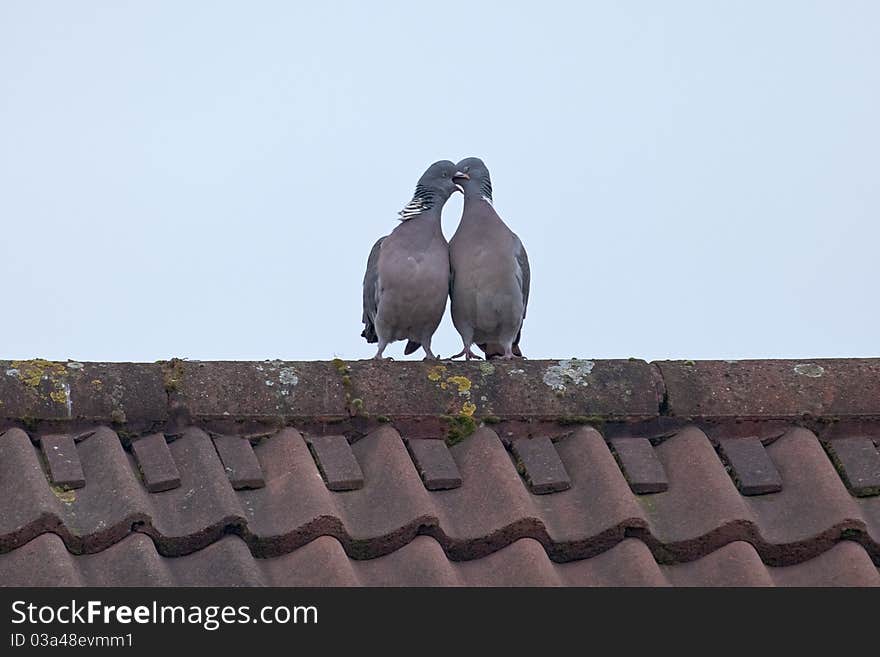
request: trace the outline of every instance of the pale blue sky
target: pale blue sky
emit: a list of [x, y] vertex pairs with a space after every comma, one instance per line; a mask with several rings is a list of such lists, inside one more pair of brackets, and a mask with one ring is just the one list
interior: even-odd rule
[[[422, 171], [434, 160], [481, 156], [492, 171], [497, 210], [526, 245], [532, 265], [532, 293], [521, 345], [529, 357], [706, 358], [880, 356], [880, 2], [468, 2], [427, 3], [159, 2], [7, 2], [0, 3], [0, 357], [96, 360], [366, 358], [375, 352], [361, 337], [360, 285], [368, 252], [376, 238], [392, 230]], [[445, 357], [460, 347], [447, 312], [433, 345]], [[446, 207], [443, 230], [450, 238], [462, 209], [458, 195]], [[385, 352], [401, 359], [403, 342]]]

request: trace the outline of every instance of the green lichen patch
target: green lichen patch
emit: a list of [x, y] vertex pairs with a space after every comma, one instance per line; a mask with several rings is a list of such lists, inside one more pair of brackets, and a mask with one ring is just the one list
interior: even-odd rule
[[115, 432], [119, 438], [123, 441], [124, 444], [129, 445], [131, 441], [139, 436], [137, 433], [122, 429], [115, 429]]
[[567, 416], [560, 416], [556, 421], [560, 426], [589, 425], [598, 429], [602, 427], [606, 420], [603, 416], [597, 415], [571, 415]]
[[445, 440], [447, 445], [451, 446], [459, 443], [474, 433], [477, 427], [477, 423], [472, 416], [461, 413], [457, 415], [445, 415], [441, 417], [447, 423], [447, 432]]
[[369, 414], [366, 410], [363, 399], [355, 396], [355, 388], [351, 373], [351, 368], [343, 359], [336, 357], [331, 362], [337, 374], [341, 375], [341, 381], [344, 391], [345, 407], [347, 412], [350, 417], [356, 417], [358, 416], [368, 418]]
[[181, 386], [183, 377], [183, 360], [178, 358], [173, 358], [164, 364], [164, 368], [163, 381], [166, 392], [174, 392], [179, 390]]
[[75, 491], [64, 486], [52, 485], [51, 490], [59, 500], [66, 504], [72, 504], [76, 499], [76, 495]]
[[861, 531], [857, 529], [851, 528], [845, 528], [841, 530], [840, 537], [843, 540], [851, 540], [858, 541], [863, 535]]
[[489, 415], [482, 418], [483, 423], [487, 424], [492, 425], [498, 424], [502, 422], [501, 418], [493, 415]]

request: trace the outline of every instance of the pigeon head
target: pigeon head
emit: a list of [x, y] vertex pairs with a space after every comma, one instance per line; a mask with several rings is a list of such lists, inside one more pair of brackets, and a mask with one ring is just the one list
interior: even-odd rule
[[456, 165], [456, 170], [454, 174], [454, 181], [463, 188], [463, 193], [467, 196], [477, 195], [481, 196], [490, 203], [492, 203], [492, 188], [490, 176], [488, 169], [481, 159], [474, 157], [470, 157], [462, 160]]
[[453, 180], [456, 169], [454, 163], [448, 160], [436, 162], [429, 167], [418, 181], [412, 200], [398, 213], [402, 222], [433, 208], [441, 208], [452, 194], [456, 191], [461, 191], [461, 187]]
[[429, 167], [421, 177], [417, 184], [417, 190], [420, 188], [435, 193], [441, 200], [445, 201], [457, 190], [457, 186], [453, 179], [456, 169], [454, 163], [448, 160], [444, 160], [436, 162]]

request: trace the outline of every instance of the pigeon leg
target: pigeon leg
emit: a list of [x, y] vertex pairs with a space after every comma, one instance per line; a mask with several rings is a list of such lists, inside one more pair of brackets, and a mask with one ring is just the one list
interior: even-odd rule
[[383, 360], [383, 353], [389, 342], [380, 337], [379, 339], [378, 348], [377, 352], [373, 358], [377, 360]]
[[518, 358], [514, 353], [511, 345], [504, 345], [504, 354], [500, 358], [504, 360], [512, 360]]
[[424, 338], [421, 342], [421, 345], [426, 355], [425, 360], [436, 360], [439, 358], [431, 351], [431, 339], [430, 337], [425, 340]]

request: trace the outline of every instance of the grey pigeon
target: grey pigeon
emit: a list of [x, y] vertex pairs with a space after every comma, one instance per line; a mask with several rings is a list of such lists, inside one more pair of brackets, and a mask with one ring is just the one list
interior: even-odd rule
[[440, 161], [431, 165], [418, 181], [412, 200], [399, 212], [401, 223], [390, 234], [378, 240], [371, 250], [363, 283], [363, 322], [365, 326], [362, 336], [370, 343], [379, 343], [375, 358], [382, 358], [387, 344], [407, 338], [406, 355], [422, 347], [427, 358], [436, 358], [431, 349], [431, 340], [445, 312], [450, 276], [448, 245], [441, 228], [441, 210], [451, 194], [461, 189], [454, 181], [455, 165], [450, 161]]
[[451, 272], [450, 291], [453, 322], [463, 341], [463, 350], [451, 358], [464, 355], [467, 360], [480, 357], [471, 351], [472, 344], [477, 344], [487, 358], [500, 357], [506, 359], [522, 356], [519, 346], [522, 324], [526, 314], [530, 283], [530, 272], [527, 254], [518, 236], [511, 231], [498, 215], [493, 206], [490, 173], [481, 159], [471, 157], [456, 164], [455, 182], [463, 186], [464, 206], [461, 221], [449, 244]]

